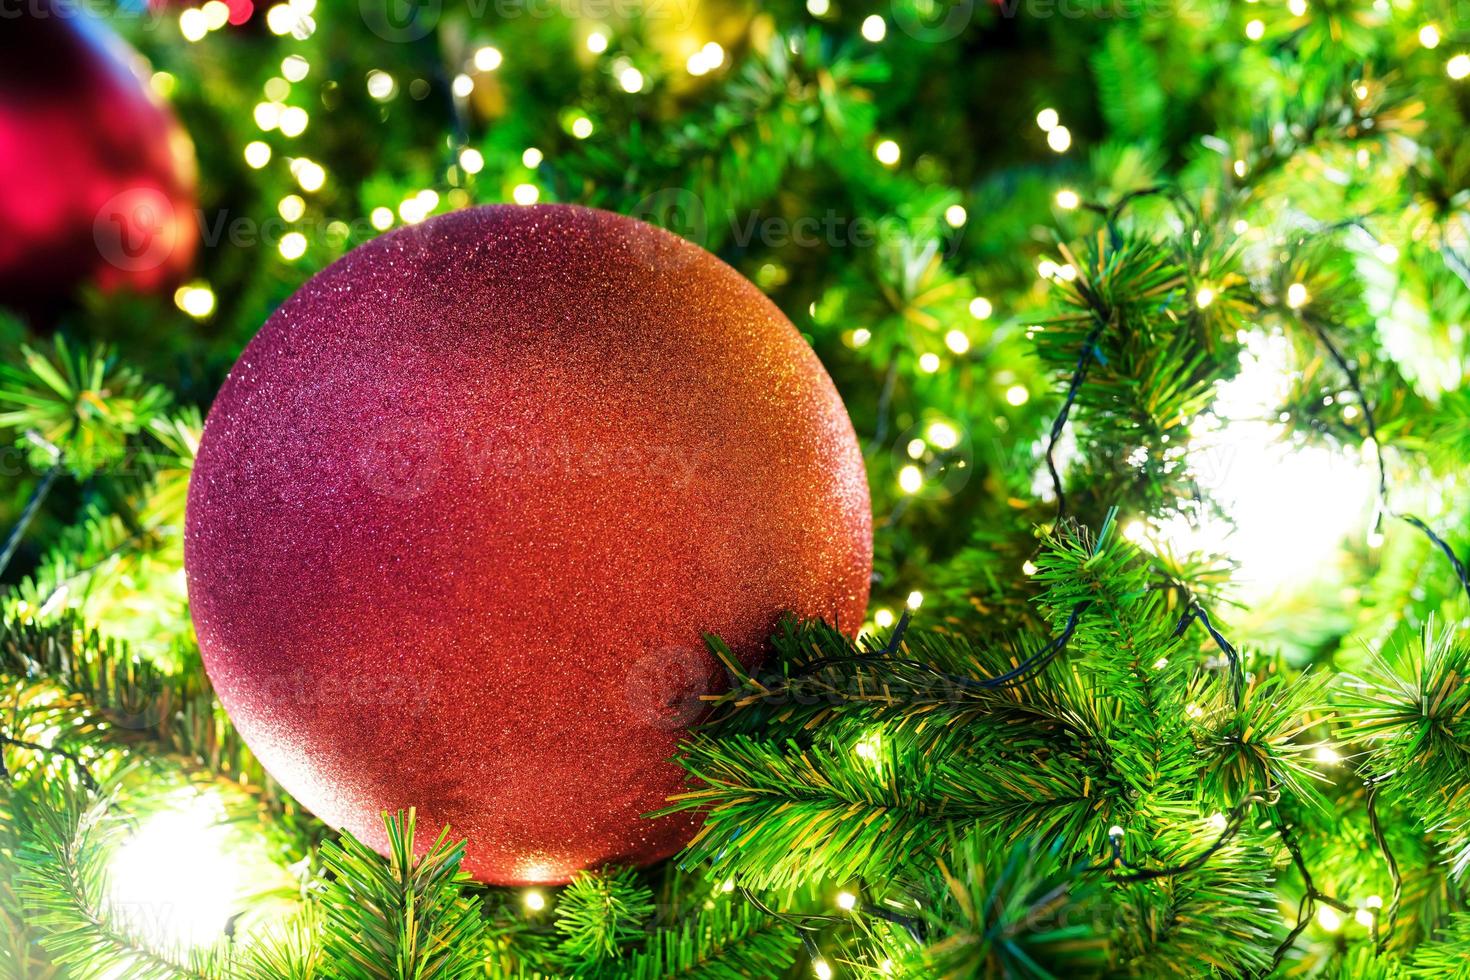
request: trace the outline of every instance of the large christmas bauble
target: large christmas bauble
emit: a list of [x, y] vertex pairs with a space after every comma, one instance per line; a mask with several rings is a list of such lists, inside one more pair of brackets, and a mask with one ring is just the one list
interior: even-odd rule
[[153, 95], [135, 69], [142, 59], [96, 19], [85, 15], [78, 5], [57, 0], [30, 0], [4, 21], [0, 34], [0, 285], [0, 306], [47, 307], [87, 281], [107, 290], [122, 286], [147, 292], [176, 284], [189, 266], [198, 238], [194, 191], [195, 169], [192, 145], [173, 115]]
[[871, 519], [863, 460], [839, 396], [807, 343], [758, 289], [710, 254], [666, 232], [614, 214], [566, 206], [495, 206], [451, 214], [375, 239], [313, 278], [270, 319], [233, 368], [207, 420], [187, 503], [186, 556], [192, 611], [206, 666], [225, 708], [268, 770], [320, 818], [384, 848], [380, 811], [417, 806], [423, 826], [450, 825], [469, 841], [466, 869], [494, 884], [566, 881], [574, 871], [610, 863], [647, 864], [674, 853], [693, 832], [691, 817], [644, 818], [684, 785], [673, 755], [704, 694], [723, 682], [701, 634], [718, 634], [750, 665], [784, 610], [857, 629], [865, 609], [871, 565]]

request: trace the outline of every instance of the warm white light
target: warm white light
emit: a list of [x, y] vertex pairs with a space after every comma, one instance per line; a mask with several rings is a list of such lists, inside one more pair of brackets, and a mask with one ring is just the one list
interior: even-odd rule
[[1461, 53], [1456, 55], [1449, 59], [1446, 65], [1446, 72], [1452, 80], [1462, 80], [1470, 76], [1470, 55]]
[[456, 75], [451, 84], [451, 91], [454, 96], [462, 99], [467, 98], [474, 92], [474, 80], [467, 74], [461, 73]]
[[915, 465], [906, 465], [900, 471], [898, 480], [900, 488], [904, 493], [912, 495], [916, 493], [921, 489], [923, 482], [922, 471]]
[[180, 30], [185, 39], [191, 42], [196, 42], [200, 40], [207, 34], [209, 29], [206, 16], [202, 10], [195, 8], [188, 8], [181, 12], [179, 19]]
[[282, 134], [288, 137], [295, 137], [301, 135], [307, 127], [309, 118], [307, 111], [299, 106], [286, 106], [281, 111], [278, 125]]
[[993, 305], [987, 298], [981, 297], [977, 297], [972, 299], [969, 305], [969, 311], [975, 318], [983, 320], [989, 318], [993, 312]]
[[1341, 755], [1331, 745], [1323, 744], [1318, 747], [1314, 753], [1316, 760], [1328, 765], [1334, 765], [1341, 762]]
[[1060, 268], [1054, 261], [1047, 259], [1042, 259], [1037, 266], [1038, 275], [1043, 279], [1052, 279], [1057, 276]]
[[1245, 33], [1248, 39], [1254, 41], [1258, 41], [1263, 38], [1265, 31], [1265, 27], [1264, 22], [1260, 19], [1253, 19], [1246, 24]]
[[278, 103], [263, 102], [256, 105], [253, 112], [253, 118], [258, 128], [267, 131], [275, 129], [279, 122], [282, 107]]
[[1291, 14], [1296, 17], [1301, 17], [1306, 14], [1308, 7], [1306, 0], [1288, 0], [1288, 9]]
[[830, 10], [830, 4], [829, 0], [807, 0], [806, 7], [810, 14], [815, 17], [824, 17]]
[[585, 139], [591, 136], [594, 130], [593, 122], [585, 116], [578, 116], [572, 121], [571, 130], [571, 134], [578, 139]]
[[895, 621], [895, 615], [890, 609], [883, 607], [875, 611], [874, 616], [874, 622], [877, 627], [881, 629], [887, 629], [894, 625]]
[[1366, 928], [1371, 928], [1374, 923], [1374, 915], [1372, 911], [1366, 908], [1362, 908], [1357, 910], [1354, 917], [1356, 922], [1360, 925]]
[[814, 959], [812, 964], [814, 973], [818, 980], [831, 980], [833, 973], [832, 967], [821, 957]]
[[1208, 286], [1202, 286], [1197, 292], [1195, 298], [1195, 303], [1199, 309], [1206, 309], [1213, 303], [1216, 297], [1215, 290]]
[[288, 260], [296, 260], [303, 256], [307, 247], [307, 240], [304, 235], [299, 232], [290, 232], [283, 236], [279, 242], [278, 249], [281, 256]]
[[953, 425], [943, 421], [935, 421], [930, 423], [926, 430], [926, 439], [936, 447], [943, 450], [953, 449], [960, 442], [960, 434]]
[[922, 605], [924, 598], [922, 592], [916, 590], [910, 592], [906, 600], [906, 606], [911, 610], [918, 610]]
[[1442, 37], [1440, 30], [1436, 25], [1431, 23], [1421, 27], [1418, 33], [1418, 38], [1421, 45], [1427, 49], [1433, 49], [1437, 47], [1441, 41]]
[[1382, 908], [1384, 903], [1382, 897], [1377, 895], [1369, 895], [1364, 903], [1366, 907], [1371, 909], [1376, 908]]
[[132, 836], [122, 843], [109, 862], [107, 899], [110, 907], [134, 931], [155, 945], [191, 948], [215, 942], [223, 936], [247, 879], [245, 863], [232, 857], [225, 812], [218, 799], [191, 790], [180, 794], [167, 808], [146, 819]]
[[392, 76], [386, 72], [374, 69], [367, 74], [367, 90], [370, 96], [376, 100], [385, 101], [393, 95], [396, 85]]
[[964, 332], [957, 329], [952, 329], [945, 334], [945, 344], [954, 354], [965, 354], [970, 348], [970, 341], [968, 336]]
[[537, 890], [529, 890], [524, 895], [523, 900], [525, 907], [529, 910], [534, 912], [543, 910], [546, 906], [546, 899], [543, 893]]
[[528, 147], [523, 153], [521, 158], [523, 166], [529, 169], [534, 169], [540, 165], [543, 160], [543, 156], [542, 151], [535, 147]]
[[1234, 233], [1238, 235], [1244, 235], [1249, 229], [1249, 223], [1243, 219], [1238, 219], [1233, 226]]
[[196, 283], [177, 288], [174, 297], [176, 304], [180, 310], [197, 319], [207, 318], [214, 310], [216, 303], [215, 294], [206, 283]]
[[1054, 108], [1044, 108], [1037, 113], [1036, 122], [1039, 128], [1048, 133], [1059, 124], [1059, 114]]
[[1063, 189], [1056, 194], [1055, 199], [1057, 206], [1065, 210], [1073, 210], [1080, 206], [1080, 198], [1077, 193], [1069, 189]]
[[923, 439], [916, 438], [910, 440], [907, 445], [906, 450], [909, 457], [916, 460], [921, 458], [927, 450], [927, 445]]
[[1047, 142], [1051, 149], [1058, 153], [1064, 153], [1071, 147], [1071, 134], [1067, 127], [1058, 124], [1047, 132]]
[[845, 911], [851, 911], [856, 907], [857, 901], [856, 896], [851, 893], [846, 891], [841, 891], [836, 898], [836, 903], [839, 908]]
[[284, 59], [281, 66], [282, 75], [289, 81], [298, 82], [304, 79], [309, 73], [310, 65], [306, 58], [297, 54], [291, 54]]
[[626, 92], [631, 94], [641, 91], [644, 85], [644, 76], [637, 68], [627, 67], [619, 73], [618, 80], [620, 87]]
[[877, 762], [879, 758], [880, 740], [876, 734], [854, 744], [854, 752], [860, 757], [872, 762]]
[[1392, 264], [1398, 261], [1400, 257], [1400, 251], [1397, 247], [1390, 243], [1384, 243], [1374, 251], [1379, 260], [1387, 264]]
[[886, 166], [896, 165], [900, 161], [901, 153], [899, 145], [891, 139], [885, 139], [876, 144], [874, 151], [875, 156], [878, 161]]
[[1244, 600], [1268, 597], [1292, 581], [1308, 580], [1331, 562], [1350, 533], [1363, 522], [1375, 498], [1376, 477], [1358, 453], [1291, 437], [1290, 427], [1275, 416], [1292, 392], [1296, 367], [1294, 351], [1286, 338], [1253, 331], [1245, 335], [1240, 370], [1234, 379], [1218, 386], [1212, 416], [1199, 418], [1191, 426], [1190, 451], [1196, 462], [1196, 483], [1219, 508], [1224, 518], [1201, 513], [1194, 521], [1173, 517], [1155, 528], [1156, 537], [1181, 554], [1228, 554], [1240, 565], [1236, 580]]
[[1319, 907], [1317, 918], [1322, 928], [1329, 932], [1335, 932], [1342, 926], [1342, 920], [1337, 911], [1330, 906], [1324, 904]]
[[1005, 398], [1008, 404], [1014, 407], [1018, 407], [1025, 404], [1029, 399], [1029, 390], [1023, 385], [1017, 384], [1009, 387], [1005, 394]]
[[871, 331], [866, 328], [856, 328], [852, 334], [852, 343], [854, 347], [861, 347], [867, 344], [871, 339]]
[[1122, 838], [1125, 834], [1124, 829], [1118, 825], [1114, 825], [1109, 828], [1108, 833], [1110, 837], [1115, 839]]
[[370, 220], [374, 228], [378, 230], [385, 230], [393, 224], [394, 216], [393, 211], [389, 208], [380, 206], [373, 209], [370, 215]]
[[512, 192], [512, 198], [516, 204], [526, 206], [534, 204], [539, 200], [539, 190], [534, 184], [522, 183], [515, 186]]
[[1029, 577], [1037, 574], [1038, 568], [1033, 561], [1027, 560], [1023, 562], [1022, 568], [1023, 574]]
[[870, 42], [875, 43], [883, 41], [886, 35], [886, 23], [882, 16], [874, 14], [865, 18], [861, 25], [861, 35]]
[[940, 359], [938, 355], [932, 352], [926, 352], [919, 357], [918, 366], [922, 372], [930, 374], [936, 373], [940, 367]]
[[459, 153], [459, 162], [462, 169], [468, 174], [477, 174], [483, 169], [485, 161], [482, 152], [472, 147], [466, 147]]
[[209, 0], [202, 6], [201, 10], [205, 17], [208, 29], [212, 31], [221, 29], [228, 23], [230, 14], [230, 7], [221, 0]]
[[1309, 293], [1306, 286], [1299, 282], [1295, 282], [1288, 287], [1286, 295], [1286, 305], [1292, 309], [1299, 309], [1307, 304], [1309, 300]]
[[609, 44], [609, 40], [606, 34], [600, 31], [595, 31], [588, 35], [585, 43], [588, 51], [595, 54], [600, 54], [605, 52], [608, 48]]
[[1220, 812], [1216, 812], [1209, 818], [1209, 822], [1212, 828], [1217, 831], [1222, 832], [1227, 828], [1227, 819], [1224, 814]]
[[307, 158], [301, 157], [292, 161], [290, 169], [302, 189], [311, 192], [319, 191], [325, 182], [326, 173], [323, 167]]
[[271, 158], [271, 149], [269, 145], [259, 140], [248, 143], [244, 149], [244, 158], [248, 166], [254, 169], [264, 168]]
[[725, 893], [733, 892], [735, 886], [735, 882], [733, 878], [728, 878], [721, 885], [721, 891]]
[[488, 72], [495, 71], [503, 63], [503, 56], [499, 49], [486, 45], [475, 51], [473, 58], [473, 64], [476, 70], [482, 72]]
[[945, 212], [945, 221], [951, 227], [958, 228], [964, 225], [967, 220], [967, 211], [963, 206], [956, 204], [948, 207]]
[[292, 194], [284, 197], [278, 202], [278, 211], [282, 218], [289, 222], [294, 222], [300, 219], [304, 214], [306, 205], [304, 199], [298, 195]]

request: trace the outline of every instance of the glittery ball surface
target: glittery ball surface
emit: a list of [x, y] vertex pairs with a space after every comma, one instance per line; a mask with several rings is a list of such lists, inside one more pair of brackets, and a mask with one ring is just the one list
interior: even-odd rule
[[825, 618], [852, 632], [864, 615], [871, 567], [871, 514], [863, 460], [840, 398], [813, 352], [770, 301], [723, 262], [667, 232], [607, 212], [564, 206], [494, 206], [454, 213], [377, 238], [319, 274], [280, 308], [241, 355], [210, 412], [189, 492], [185, 549], [192, 611], [206, 667], [228, 713], [268, 770], [321, 819], [385, 849], [381, 812], [417, 806], [420, 825], [468, 839], [466, 870], [488, 884], [559, 883], [581, 868], [655, 862], [676, 852], [697, 827], [690, 815], [646, 819], [685, 784], [673, 756], [705, 693], [723, 687], [722, 672], [700, 637], [716, 633], [752, 665], [783, 610]]

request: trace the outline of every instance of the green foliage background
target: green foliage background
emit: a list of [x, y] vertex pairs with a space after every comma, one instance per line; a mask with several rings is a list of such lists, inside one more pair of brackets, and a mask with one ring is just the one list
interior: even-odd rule
[[[375, 4], [301, 0], [186, 40], [180, 8], [110, 11], [195, 142], [205, 245], [193, 276], [216, 300], [207, 316], [187, 315], [172, 296], [79, 295], [45, 321], [4, 320], [0, 428], [14, 448], [3, 498], [20, 536], [3, 602], [0, 965], [12, 977], [729, 977], [821, 974], [974, 977], [1181, 976], [1470, 977], [1464, 869], [1470, 861], [1470, 725], [1463, 569], [1470, 442], [1465, 326], [1470, 316], [1470, 79], [1470, 11], [1454, 0], [1137, 0], [853, 3]], [[715, 251], [763, 288], [810, 340], [840, 387], [865, 450], [875, 510], [877, 562], [871, 619], [856, 642], [821, 624], [785, 623], [760, 674], [747, 676], [714, 638], [736, 681], [684, 749], [690, 789], [669, 806], [705, 813], [705, 831], [666, 868], [601, 870], [545, 895], [476, 887], [458, 873], [459, 845], [395, 816], [388, 858], [325, 829], [270, 781], [213, 701], [189, 627], [180, 542], [184, 494], [204, 411], [242, 345], [295, 287], [387, 223], [530, 193], [594, 205], [664, 223]], [[1379, 483], [1325, 557], [1264, 593], [1252, 593], [1232, 544], [1177, 531], [1234, 514], [1212, 487], [1211, 434], [1232, 423], [1219, 399], [1266, 343], [1282, 356], [1281, 386], [1254, 437], [1347, 466], [1306, 490], [1307, 508]], [[109, 861], [151, 816], [204, 796], [221, 806], [252, 876], [218, 945], [188, 949], [154, 937], [110, 901]], [[299, 136], [259, 125], [261, 103], [306, 110]], [[724, 60], [696, 76], [686, 59], [713, 40]], [[325, 170], [318, 190], [301, 186], [302, 158]], [[263, 167], [245, 161], [252, 141], [271, 147]], [[1071, 141], [1037, 124], [1052, 109]]]

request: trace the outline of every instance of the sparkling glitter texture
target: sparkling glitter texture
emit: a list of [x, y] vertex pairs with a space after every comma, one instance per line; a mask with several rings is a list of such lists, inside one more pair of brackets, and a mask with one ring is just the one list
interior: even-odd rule
[[207, 669], [229, 714], [268, 769], [317, 816], [384, 848], [379, 811], [418, 806], [421, 826], [449, 825], [469, 841], [466, 869], [485, 883], [563, 882], [576, 870], [612, 863], [648, 864], [675, 853], [696, 827], [688, 816], [643, 819], [683, 786], [673, 755], [684, 728], [698, 716], [697, 696], [722, 684], [700, 634], [718, 633], [750, 664], [783, 610], [824, 617], [854, 631], [865, 612], [871, 563], [871, 515], [862, 458], [840, 399], [814, 354], [775, 307], [732, 269], [697, 247], [635, 220], [581, 208], [496, 206], [449, 214], [365, 244], [313, 279], [272, 317], [241, 356], [210, 413], [189, 494], [186, 557], [193, 614]]

